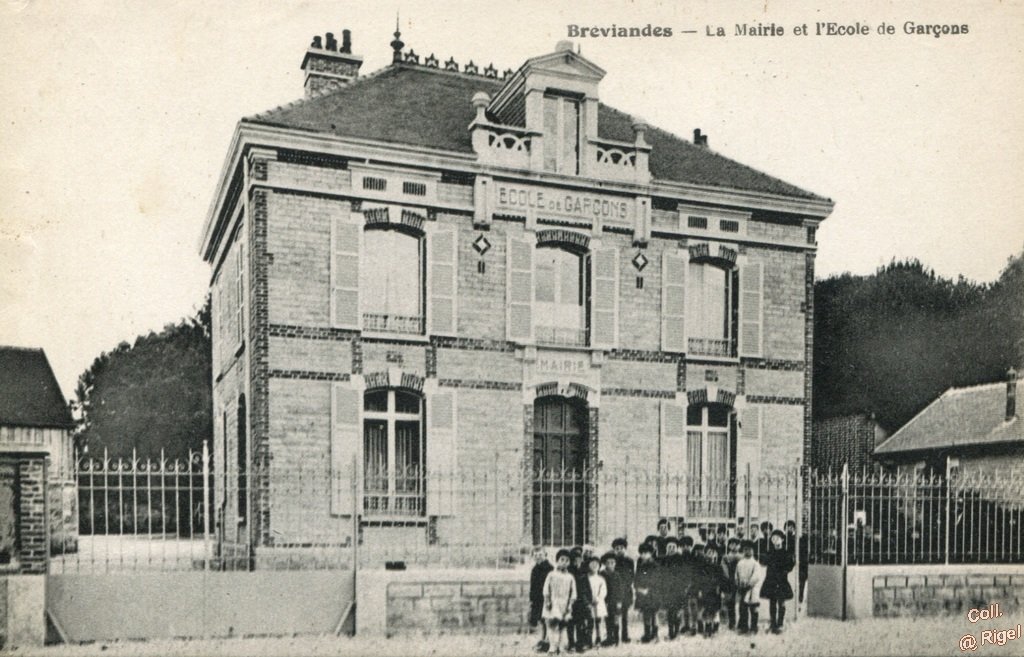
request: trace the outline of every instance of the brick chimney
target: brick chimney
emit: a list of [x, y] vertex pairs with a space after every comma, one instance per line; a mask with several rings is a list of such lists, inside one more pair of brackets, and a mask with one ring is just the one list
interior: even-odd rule
[[344, 86], [358, 77], [358, 72], [363, 60], [362, 56], [351, 54], [351, 32], [345, 28], [342, 32], [342, 41], [340, 49], [333, 33], [327, 32], [324, 39], [316, 35], [306, 52], [300, 68], [305, 72], [304, 88], [306, 98]]
[[1007, 372], [1006, 405], [1005, 420], [1008, 422], [1012, 421], [1016, 415], [1016, 399], [1017, 377], [1017, 372], [1012, 368]]
[[708, 136], [702, 133], [701, 129], [698, 128], [693, 131], [693, 142], [695, 146], [706, 148], [708, 147]]

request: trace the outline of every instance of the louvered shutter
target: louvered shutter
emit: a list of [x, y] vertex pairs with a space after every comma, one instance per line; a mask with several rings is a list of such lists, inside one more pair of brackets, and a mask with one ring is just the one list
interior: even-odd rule
[[663, 351], [683, 353], [687, 351], [685, 301], [688, 261], [686, 257], [673, 252], [666, 251], [662, 257], [662, 315], [661, 338]]
[[740, 292], [739, 297], [739, 356], [751, 356], [758, 357], [763, 354], [763, 263], [748, 263], [740, 268], [739, 277]]
[[330, 448], [331, 462], [331, 513], [338, 515], [351, 515], [358, 506], [361, 495], [355, 495], [362, 488], [356, 485], [360, 480], [361, 464], [357, 460], [361, 438], [361, 392], [341, 383], [332, 383], [332, 415]]
[[507, 248], [507, 339], [511, 341], [532, 341], [534, 335], [533, 328], [533, 246], [529, 241], [509, 236]]
[[618, 248], [597, 248], [592, 253], [592, 267], [593, 287], [591, 317], [591, 347], [612, 348], [617, 347], [618, 320]]
[[452, 227], [432, 226], [427, 235], [428, 245], [429, 301], [429, 334], [455, 334], [457, 326], [457, 291], [458, 235], [457, 230]]
[[362, 226], [347, 209], [332, 218], [331, 233], [330, 286], [331, 287], [330, 306], [331, 325], [335, 327], [357, 329], [361, 327], [361, 316], [359, 298], [360, 249], [362, 238]]
[[665, 517], [676, 517], [685, 515], [686, 503], [687, 468], [686, 415], [685, 406], [673, 400], [662, 400], [661, 405], [660, 439], [659, 448], [659, 514]]
[[459, 480], [456, 478], [457, 466], [456, 422], [457, 418], [455, 390], [431, 394], [427, 399], [428, 428], [426, 442], [426, 459], [427, 467], [426, 490], [426, 501], [427, 515], [438, 516], [450, 516], [455, 514]]
[[737, 442], [737, 452], [736, 459], [737, 481], [736, 491], [737, 499], [737, 515], [748, 519], [758, 517], [758, 498], [759, 494], [758, 479], [761, 467], [761, 450], [763, 431], [763, 407], [755, 405], [748, 405], [737, 413], [740, 427]]

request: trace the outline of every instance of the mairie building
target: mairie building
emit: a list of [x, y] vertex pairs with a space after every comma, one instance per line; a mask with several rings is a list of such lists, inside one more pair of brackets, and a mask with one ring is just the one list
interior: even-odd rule
[[[235, 130], [201, 237], [200, 254], [211, 267], [215, 433], [214, 453], [222, 549], [254, 553], [303, 544], [348, 544], [356, 526], [364, 541], [421, 540], [428, 544], [493, 540], [513, 545], [601, 543], [626, 534], [634, 547], [662, 515], [692, 523], [739, 523], [765, 516], [735, 486], [736, 479], [795, 467], [809, 460], [815, 231], [832, 210], [833, 202], [717, 154], [699, 130], [685, 140], [600, 102], [603, 69], [565, 42], [509, 71], [416, 55], [395, 34], [391, 65], [365, 75], [346, 30], [342, 42], [316, 37], [304, 54], [305, 96], [291, 104], [240, 120]], [[656, 482], [655, 494], [594, 490], [592, 474], [630, 473]], [[580, 489], [537, 484], [541, 473], [583, 474]], [[479, 473], [507, 483], [486, 503], [477, 503]], [[304, 491], [295, 481], [334, 483]], [[687, 480], [680, 495], [664, 482]]]

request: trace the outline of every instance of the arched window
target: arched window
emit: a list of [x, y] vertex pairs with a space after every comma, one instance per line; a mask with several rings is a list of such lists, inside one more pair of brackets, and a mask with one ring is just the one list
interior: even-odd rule
[[364, 513], [384, 515], [418, 516], [424, 513], [424, 481], [425, 449], [423, 422], [423, 398], [415, 392], [400, 389], [378, 389], [365, 392], [364, 398], [363, 456], [364, 464]]
[[726, 517], [730, 515], [732, 492], [733, 462], [735, 449], [734, 440], [734, 420], [732, 408], [724, 404], [711, 403], [707, 404], [691, 404], [687, 409], [688, 516], [703, 517]]
[[692, 261], [688, 264], [687, 279], [687, 322], [688, 352], [695, 355], [730, 357], [735, 355], [735, 303], [734, 294], [736, 287], [734, 270], [710, 262]]
[[536, 318], [535, 329], [538, 343], [577, 346], [587, 346], [587, 259], [584, 254], [557, 246], [544, 246], [537, 247], [535, 254], [535, 277], [534, 294]]
[[366, 331], [374, 331], [419, 334], [424, 332], [424, 304], [423, 237], [404, 230], [384, 227], [367, 229], [364, 234], [364, 263], [361, 268], [360, 281], [363, 327]]

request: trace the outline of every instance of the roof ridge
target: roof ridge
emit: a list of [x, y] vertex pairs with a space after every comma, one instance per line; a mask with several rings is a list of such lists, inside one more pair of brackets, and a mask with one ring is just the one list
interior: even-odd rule
[[943, 395], [956, 393], [956, 394], [969, 392], [988, 387], [1000, 387], [1006, 383], [1006, 381], [995, 381], [993, 382], [989, 382], [960, 387], [952, 386], [945, 391]]
[[316, 100], [347, 90], [351, 89], [377, 77], [386, 72], [398, 67], [398, 63], [392, 63], [362, 76], [357, 77], [347, 83], [334, 87], [330, 87], [321, 90], [308, 97], [301, 97], [297, 99], [250, 116], [249, 118], [264, 118], [273, 113], [297, 107]]
[[15, 351], [44, 352], [43, 348], [39, 347], [24, 347], [13, 345], [0, 345], [0, 350], [6, 350]]

